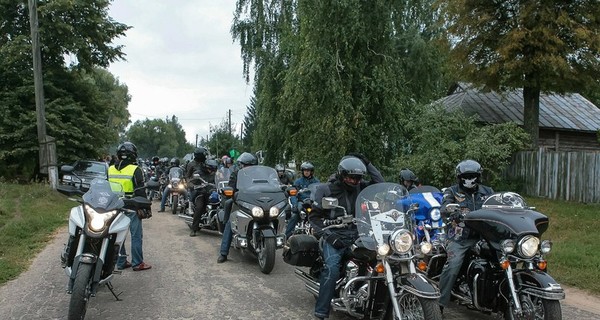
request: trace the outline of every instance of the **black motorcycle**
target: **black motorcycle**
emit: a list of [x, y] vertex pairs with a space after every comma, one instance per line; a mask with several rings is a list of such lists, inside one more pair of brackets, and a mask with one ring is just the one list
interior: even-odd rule
[[[218, 212], [221, 208], [221, 197], [215, 184], [208, 182], [201, 178], [198, 173], [194, 173], [188, 184], [191, 190], [196, 191], [195, 196], [189, 203], [189, 207], [177, 216], [185, 220], [186, 224], [191, 228], [193, 223], [193, 216], [195, 211], [198, 210], [197, 205], [197, 199], [205, 193], [209, 194], [205, 213], [200, 218], [199, 228], [209, 230], [219, 230]], [[221, 184], [220, 181], [214, 181], [218, 184]]]
[[227, 187], [223, 189], [223, 194], [228, 197], [233, 197], [234, 202], [230, 218], [231, 226], [233, 233], [233, 244], [236, 249], [248, 249], [257, 254], [261, 272], [268, 274], [274, 269], [276, 249], [283, 248], [285, 237], [284, 231], [285, 223], [285, 209], [288, 204], [287, 195], [280, 185], [277, 172], [273, 168], [259, 165], [244, 168], [238, 171], [237, 180], [237, 187], [238, 191], [234, 193], [233, 188]]
[[[413, 225], [411, 212], [403, 212], [397, 203], [409, 195], [405, 187], [394, 183], [378, 183], [365, 188], [358, 196], [356, 203], [356, 217], [348, 216], [343, 207], [338, 206], [336, 198], [323, 198], [321, 208], [343, 211], [343, 216], [326, 222], [326, 229], [332, 228], [345, 227], [349, 224], [357, 224], [359, 237], [351, 247], [351, 253], [342, 259], [341, 277], [337, 283], [335, 296], [331, 303], [333, 310], [342, 311], [356, 318], [365, 319], [441, 319], [441, 313], [437, 301], [440, 292], [426, 277], [417, 271], [413, 261], [415, 256]], [[306, 289], [316, 297], [319, 291], [319, 268], [322, 264], [322, 259], [318, 253], [319, 245], [315, 237], [308, 235], [295, 235], [289, 238], [288, 246], [284, 251], [284, 261], [294, 265], [312, 267], [308, 273], [297, 267], [294, 273], [304, 281]]]
[[182, 169], [178, 167], [172, 167], [168, 173], [168, 185], [169, 193], [167, 198], [166, 205], [171, 207], [172, 214], [176, 214], [185, 210], [186, 204], [186, 183], [184, 179], [184, 175]]
[[[478, 233], [482, 238], [467, 254], [452, 293], [459, 302], [471, 308], [487, 313], [497, 313], [505, 319], [547, 319], [557, 320], [562, 319], [560, 300], [565, 298], [565, 293], [559, 284], [547, 273], [547, 262], [543, 256], [551, 251], [551, 242], [547, 240], [540, 241], [540, 236], [547, 230], [549, 223], [548, 217], [527, 206], [523, 198], [514, 192], [496, 193], [487, 198], [481, 209], [466, 213], [458, 212], [458, 205], [452, 204], [447, 206], [448, 211], [455, 211], [451, 216], [453, 222], [447, 236], [451, 237], [456, 233], [452, 227], [466, 226]], [[428, 274], [440, 275], [444, 263], [436, 265], [437, 270], [427, 270]]]

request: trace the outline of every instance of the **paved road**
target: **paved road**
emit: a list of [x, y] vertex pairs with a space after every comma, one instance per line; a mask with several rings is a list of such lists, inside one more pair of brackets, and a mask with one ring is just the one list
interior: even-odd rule
[[[113, 284], [118, 292], [122, 291], [122, 301], [116, 301], [104, 286], [90, 302], [86, 319], [249, 319], [313, 319], [314, 298], [304, 290], [302, 282], [293, 275], [293, 267], [284, 263], [278, 255], [275, 268], [271, 274], [265, 275], [260, 272], [255, 257], [232, 250], [229, 261], [223, 264], [217, 264], [216, 259], [221, 237], [216, 233], [202, 232], [196, 238], [190, 238], [188, 227], [179, 219], [169, 213], [156, 213], [152, 220], [144, 221], [145, 241], [145, 260], [154, 266], [150, 271], [135, 272], [130, 269], [115, 277]], [[0, 287], [0, 319], [66, 319], [69, 297], [65, 292], [67, 279], [59, 264], [59, 254], [66, 239], [65, 234], [59, 233], [55, 238], [34, 260], [30, 269], [17, 279]], [[493, 319], [457, 306], [446, 309], [445, 319]], [[563, 319], [600, 319], [599, 315], [563, 305]], [[350, 320], [343, 313], [334, 312], [330, 320]]]

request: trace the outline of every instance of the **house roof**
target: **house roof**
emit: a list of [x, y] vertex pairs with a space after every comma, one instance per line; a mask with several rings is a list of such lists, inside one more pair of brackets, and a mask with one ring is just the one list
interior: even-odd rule
[[[451, 94], [437, 101], [449, 110], [462, 110], [469, 115], [477, 115], [482, 122], [492, 123], [514, 122], [523, 126], [523, 92], [521, 88], [502, 93], [494, 92], [483, 92], [466, 84], [460, 83]], [[540, 101], [539, 127], [552, 129], [597, 132], [600, 128], [600, 109], [582, 96], [576, 93], [565, 95], [541, 93]]]

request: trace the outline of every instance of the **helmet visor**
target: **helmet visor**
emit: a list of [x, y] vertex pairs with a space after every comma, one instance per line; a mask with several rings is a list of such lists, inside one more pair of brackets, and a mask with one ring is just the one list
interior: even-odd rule
[[363, 176], [361, 175], [357, 175], [352, 174], [345, 176], [343, 180], [346, 184], [353, 185], [358, 185], [361, 181]]

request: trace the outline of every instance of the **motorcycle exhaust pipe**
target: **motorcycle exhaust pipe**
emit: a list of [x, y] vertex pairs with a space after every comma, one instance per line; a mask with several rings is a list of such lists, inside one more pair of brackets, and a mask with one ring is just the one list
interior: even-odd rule
[[301, 270], [296, 268], [294, 271], [296, 276], [302, 280], [305, 284], [305, 286], [308, 292], [312, 293], [313, 295], [318, 296], [319, 292], [319, 286], [320, 288], [319, 282], [315, 281], [314, 278], [309, 275], [305, 272]]

